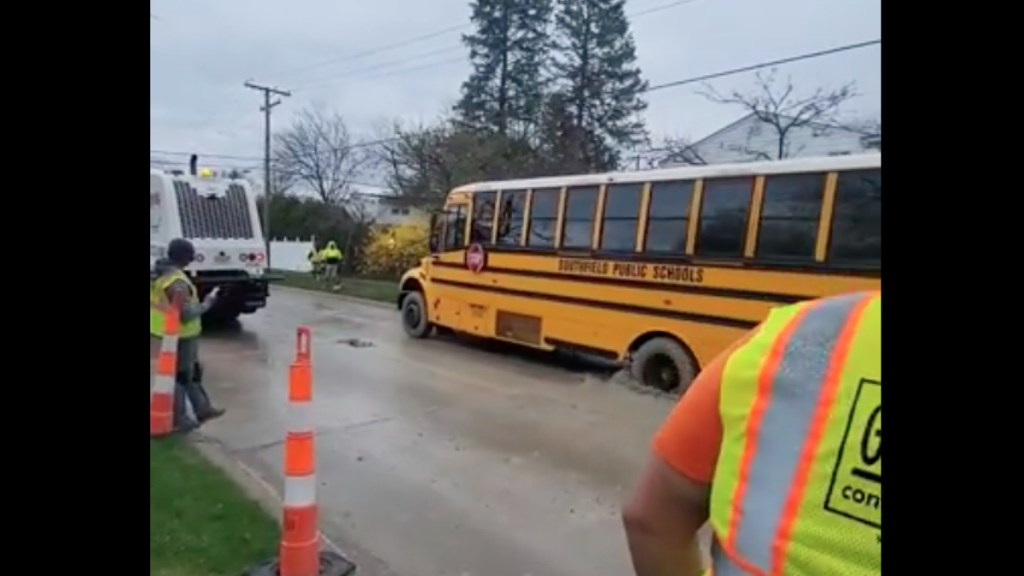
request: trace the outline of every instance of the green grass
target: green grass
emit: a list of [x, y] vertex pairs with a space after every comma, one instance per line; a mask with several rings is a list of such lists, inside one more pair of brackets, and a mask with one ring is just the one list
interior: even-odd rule
[[151, 576], [238, 576], [254, 565], [275, 556], [279, 537], [278, 523], [253, 501], [219, 469], [207, 461], [191, 446], [177, 438], [150, 441], [150, 484]]
[[385, 302], [392, 304], [396, 302], [398, 294], [398, 281], [371, 280], [347, 277], [342, 278], [342, 284], [341, 289], [335, 291], [313, 279], [312, 275], [308, 273], [280, 270], [272, 270], [273, 274], [283, 277], [281, 284], [292, 287], [323, 292], [341, 294], [353, 297]]

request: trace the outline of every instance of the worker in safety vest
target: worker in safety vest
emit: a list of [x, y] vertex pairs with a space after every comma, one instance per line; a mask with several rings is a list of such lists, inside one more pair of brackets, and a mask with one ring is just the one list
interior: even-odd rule
[[343, 254], [334, 241], [327, 241], [326, 247], [320, 253], [321, 259], [323, 263], [325, 280], [331, 281], [337, 278], [339, 266], [343, 260]]
[[[214, 289], [201, 303], [198, 298], [196, 287], [183, 269], [194, 260], [195, 249], [189, 241], [182, 239], [174, 239], [168, 244], [167, 257], [156, 262], [157, 277], [151, 284], [151, 335], [159, 338], [163, 337], [165, 312], [176, 299], [181, 303], [174, 408], [174, 424], [176, 431], [186, 432], [211, 419], [222, 415], [225, 410], [213, 407], [201, 381], [201, 368], [198, 358], [199, 337], [201, 333], [201, 317], [216, 301], [218, 289]], [[197, 420], [187, 417], [186, 399], [191, 402]]]
[[320, 272], [320, 257], [319, 252], [313, 245], [307, 254], [307, 259], [311, 267], [311, 273], [314, 278], [317, 278]]
[[816, 576], [820, 575], [881, 576], [881, 292], [844, 295], [782, 307], [771, 312], [766, 321], [708, 365], [693, 382], [654, 438], [653, 455], [622, 514], [636, 576], [695, 576], [702, 573], [702, 559], [697, 542], [698, 530], [709, 520], [712, 537], [709, 574], [716, 576]]

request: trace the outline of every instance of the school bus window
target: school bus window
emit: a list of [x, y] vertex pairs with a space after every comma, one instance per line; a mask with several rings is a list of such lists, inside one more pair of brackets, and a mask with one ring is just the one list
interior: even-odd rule
[[757, 258], [814, 261], [817, 233], [824, 192], [825, 174], [793, 174], [766, 177], [756, 252]]
[[638, 225], [640, 204], [643, 186], [639, 184], [616, 184], [608, 187], [606, 193], [600, 243], [599, 248], [606, 251], [625, 251], [632, 252], [635, 246], [636, 230]]
[[497, 243], [503, 245], [519, 245], [521, 237], [521, 233], [525, 215], [526, 191], [520, 190], [518, 191], [503, 191], [501, 197], [501, 211], [499, 217], [497, 236]]
[[648, 212], [648, 218], [644, 248], [645, 252], [685, 252], [690, 207], [694, 185], [694, 181], [669, 181], [667, 182], [655, 182], [652, 186]]
[[431, 221], [433, 225], [429, 241], [430, 252], [435, 253], [444, 249], [443, 245], [445, 237], [446, 214], [440, 216], [432, 217]]
[[748, 216], [751, 200], [753, 179], [741, 179], [705, 180], [695, 252], [697, 256], [717, 258], [742, 258], [744, 248]]
[[527, 245], [531, 247], [553, 247], [554, 244], [560, 189], [540, 189], [533, 192], [527, 241]]
[[591, 187], [571, 188], [567, 190], [566, 205], [562, 237], [561, 247], [568, 249], [589, 249], [591, 245], [594, 219], [599, 190], [597, 186]]
[[881, 170], [859, 170], [840, 173], [838, 177], [830, 237], [830, 247], [827, 259], [829, 263], [881, 266]]
[[447, 219], [445, 245], [445, 249], [450, 250], [458, 249], [464, 246], [465, 242], [465, 219], [467, 210], [465, 206], [460, 205], [451, 207], [447, 210]]
[[477, 192], [473, 198], [473, 212], [471, 224], [471, 243], [483, 243], [490, 244], [493, 224], [494, 210], [494, 205], [496, 200], [497, 192], [491, 191], [485, 192]]

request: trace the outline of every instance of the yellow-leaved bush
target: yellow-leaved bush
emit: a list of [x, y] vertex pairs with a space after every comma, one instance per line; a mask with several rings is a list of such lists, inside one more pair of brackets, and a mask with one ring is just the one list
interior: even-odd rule
[[417, 219], [400, 225], [390, 226], [374, 226], [367, 237], [363, 249], [361, 268], [364, 274], [379, 276], [398, 277], [407, 270], [418, 265], [420, 259], [429, 254], [429, 223], [427, 219]]

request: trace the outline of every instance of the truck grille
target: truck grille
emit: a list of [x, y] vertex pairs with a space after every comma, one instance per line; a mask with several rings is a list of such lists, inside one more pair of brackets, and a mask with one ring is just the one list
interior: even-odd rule
[[232, 239], [250, 239], [254, 237], [247, 198], [243, 187], [236, 184], [229, 185], [225, 196], [209, 198], [198, 195], [187, 182], [175, 180], [174, 186], [180, 213], [183, 235], [187, 238]]

